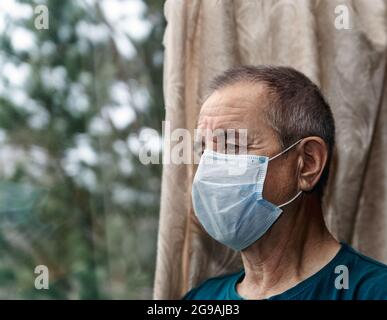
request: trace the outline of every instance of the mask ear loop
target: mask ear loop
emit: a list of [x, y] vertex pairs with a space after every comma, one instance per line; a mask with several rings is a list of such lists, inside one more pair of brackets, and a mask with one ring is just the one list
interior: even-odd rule
[[283, 204], [282, 204], [277, 207], [281, 208], [289, 204], [295, 200], [297, 198], [298, 198], [303, 191], [301, 189], [293, 198]]
[[302, 138], [300, 139], [282, 151], [278, 154], [270, 158], [269, 157], [269, 161], [270, 161], [276, 158], [285, 153], [295, 146], [296, 145], [301, 141], [303, 140]]
[[[299, 142], [304, 139], [300, 138], [302, 139], [300, 139], [285, 149], [278, 154], [270, 158], [269, 157], [269, 162], [270, 161], [276, 158], [290, 150], [292, 148], [299, 143]], [[282, 204], [277, 207], [281, 208], [289, 204], [295, 200], [297, 198], [298, 198], [303, 191], [301, 189], [295, 196], [288, 201], [283, 204]]]

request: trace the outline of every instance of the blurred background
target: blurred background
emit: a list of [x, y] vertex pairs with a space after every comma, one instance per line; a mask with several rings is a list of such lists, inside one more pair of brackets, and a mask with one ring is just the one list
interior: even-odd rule
[[[161, 123], [164, 118], [162, 87], [162, 72], [163, 56], [162, 39], [165, 26], [162, 1], [140, 0], [35, 0], [1, 0], [0, 7], [0, 299], [138, 299], [151, 298], [154, 274], [160, 193], [161, 165], [143, 166], [138, 159], [138, 149], [149, 142], [156, 152], [161, 152]], [[37, 290], [34, 285], [35, 277], [34, 270], [37, 265], [46, 265], [49, 270], [49, 290]], [[34, 8], [40, 4], [46, 5], [49, 11], [49, 29], [38, 30], [34, 24], [35, 15]]]

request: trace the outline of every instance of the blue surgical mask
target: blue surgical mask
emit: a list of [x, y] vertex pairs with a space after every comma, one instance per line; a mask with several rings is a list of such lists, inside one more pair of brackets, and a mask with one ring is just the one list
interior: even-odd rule
[[239, 251], [244, 249], [263, 236], [274, 223], [282, 213], [282, 207], [294, 201], [303, 191], [299, 191], [292, 199], [282, 205], [276, 206], [263, 198], [263, 189], [269, 161], [283, 154], [300, 142], [299, 140], [272, 158], [255, 155], [238, 155], [218, 153], [211, 150], [205, 150], [201, 158], [192, 186], [192, 196], [194, 211], [200, 222], [209, 235], [219, 242], [235, 250]]

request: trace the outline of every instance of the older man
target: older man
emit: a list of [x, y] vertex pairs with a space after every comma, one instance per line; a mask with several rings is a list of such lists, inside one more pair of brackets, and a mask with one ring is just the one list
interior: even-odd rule
[[[192, 187], [192, 197], [195, 213], [206, 231], [216, 240], [240, 252], [244, 267], [240, 272], [209, 279], [187, 293], [183, 299], [335, 299], [387, 299], [387, 266], [362, 255], [344, 243], [340, 243], [330, 234], [324, 222], [321, 200], [328, 175], [329, 164], [334, 144], [335, 127], [331, 110], [317, 87], [305, 75], [291, 68], [266, 66], [243, 66], [226, 71], [213, 81], [210, 94], [202, 106], [198, 122], [198, 129], [214, 130], [247, 129], [247, 154], [231, 154], [219, 151], [219, 141], [214, 139], [211, 149], [207, 147], [201, 158]], [[244, 168], [238, 175], [232, 169], [240, 168], [243, 162]]]

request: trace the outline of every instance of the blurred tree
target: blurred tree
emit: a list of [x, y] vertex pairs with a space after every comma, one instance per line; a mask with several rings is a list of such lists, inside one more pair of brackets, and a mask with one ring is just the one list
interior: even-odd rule
[[[44, 1], [24, 0], [10, 1], [0, 4], [0, 180], [0, 298], [71, 298], [75, 299], [122, 298], [150, 298], [153, 282], [161, 169], [159, 165], [144, 166], [139, 162], [137, 153], [143, 143], [150, 143], [161, 153], [161, 122], [164, 117], [162, 89], [162, 38], [165, 25], [161, 1], [122, 0]], [[48, 266], [50, 273], [50, 290], [36, 290], [34, 286], [34, 267], [41, 264]], [[39, 4], [47, 5], [49, 12], [49, 30], [37, 30], [34, 26], [34, 8]]]

